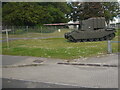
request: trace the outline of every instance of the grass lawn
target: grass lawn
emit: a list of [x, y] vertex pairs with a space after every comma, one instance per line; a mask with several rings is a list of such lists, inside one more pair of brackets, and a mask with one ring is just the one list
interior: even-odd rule
[[[10, 41], [10, 48], [7, 48], [6, 43], [7, 42], [2, 43], [2, 54], [7, 55], [14, 55], [27, 56], [31, 56], [44, 57], [51, 58], [68, 59], [72, 59], [84, 57], [88, 57], [100, 55], [107, 54], [107, 41], [91, 42], [77, 42], [79, 43], [68, 42], [66, 39], [62, 38], [50, 38], [48, 39], [38, 39], [20, 40]], [[118, 52], [118, 43], [112, 43], [112, 45], [113, 53]], [[113, 41], [118, 41], [118, 31], [117, 34], [115, 38], [114, 37]]]
[[[10, 42], [10, 47], [8, 50], [5, 43], [3, 43], [2, 51], [3, 51], [2, 53], [6, 55], [13, 55], [30, 56], [34, 56], [43, 57], [54, 58], [67, 59], [71, 59], [83, 57], [93, 56], [98, 55], [107, 54], [107, 43], [106, 41], [100, 42], [85, 42], [79, 43], [81, 42], [77, 43], [67, 42], [68, 41], [63, 38], [53, 38], [49, 39], [35, 40], [18, 40]], [[113, 43], [112, 45], [113, 49], [113, 52], [118, 52], [118, 45], [117, 43]]]

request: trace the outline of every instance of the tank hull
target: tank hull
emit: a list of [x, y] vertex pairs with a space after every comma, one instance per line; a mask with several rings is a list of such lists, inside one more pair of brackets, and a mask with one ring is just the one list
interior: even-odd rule
[[108, 30], [110, 29], [100, 29], [92, 31], [86, 31], [74, 30], [73, 32], [65, 33], [65, 38], [69, 40], [70, 41], [76, 42], [79, 41], [81, 42], [86, 41], [97, 41], [112, 40], [115, 36], [115, 29], [110, 28], [112, 29]]
[[92, 17], [94, 18], [85, 19], [87, 20], [82, 20], [80, 26], [81, 24], [81, 28], [79, 30], [75, 30], [71, 32], [67, 33], [65, 33], [65, 38], [71, 41], [75, 41], [73, 42], [80, 41], [82, 42], [85, 41], [83, 42], [88, 41], [99, 41], [108, 40], [112, 40], [115, 36], [115, 30], [116, 32], [115, 28], [106, 27], [105, 20], [105, 18], [103, 17]]

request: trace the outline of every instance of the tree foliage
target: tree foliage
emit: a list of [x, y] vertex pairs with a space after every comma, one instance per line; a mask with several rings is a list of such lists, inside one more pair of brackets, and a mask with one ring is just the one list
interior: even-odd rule
[[27, 26], [41, 25], [45, 23], [58, 23], [67, 22], [69, 19], [74, 21], [79, 20], [87, 19], [88, 18], [93, 17], [97, 17], [104, 16], [108, 24], [109, 22], [109, 21], [114, 19], [114, 17], [119, 16], [119, 4], [116, 2], [73, 2], [68, 4], [65, 2], [6, 2], [2, 4], [2, 21], [3, 25], [14, 25], [18, 26], [29, 25]]
[[68, 7], [67, 9], [67, 4], [63, 2], [64, 3], [52, 3], [46, 2], [48, 3], [30, 2], [9, 2], [7, 3], [3, 3], [2, 17], [3, 21], [2, 19], [4, 25], [12, 25], [21, 26], [25, 25], [32, 26], [39, 24], [42, 25], [40, 24], [48, 23], [65, 22], [69, 19], [65, 18], [65, 14], [69, 12], [70, 12]]
[[49, 8], [47, 9], [49, 13], [52, 17], [53, 19], [52, 23], [56, 23], [67, 22], [68, 20], [65, 16], [66, 14], [70, 12], [70, 10], [66, 3], [64, 2], [60, 3], [62, 2], [53, 2], [47, 3], [43, 2], [45, 3], [39, 3], [39, 5], [41, 5], [45, 8]]
[[105, 18], [108, 24], [109, 22], [109, 21], [114, 19], [114, 16], [115, 18], [118, 14], [119, 16], [119, 3], [115, 2], [81, 2], [83, 3], [79, 2], [73, 2], [68, 4], [71, 6], [72, 9], [70, 14], [69, 12], [68, 18], [69, 16], [73, 21], [86, 19], [92, 17], [105, 17]]
[[103, 3], [104, 9], [104, 14], [107, 22], [108, 24], [110, 20], [113, 21], [114, 19], [114, 17], [116, 17], [120, 15], [120, 11], [119, 13], [120, 9], [120, 7], [119, 3], [115, 2], [105, 2]]

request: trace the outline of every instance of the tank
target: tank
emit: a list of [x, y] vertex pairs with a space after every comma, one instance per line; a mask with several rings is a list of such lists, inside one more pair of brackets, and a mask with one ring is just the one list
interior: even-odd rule
[[95, 41], [99, 41], [112, 40], [115, 36], [115, 32], [116, 32], [115, 28], [111, 28], [106, 26], [105, 22], [105, 18], [103, 17], [92, 17], [94, 18], [85, 19], [87, 20], [82, 20], [79, 26], [81, 27], [78, 29], [76, 29], [70, 32], [65, 33], [64, 36], [64, 37], [70, 41], [75, 42], [86, 42]]

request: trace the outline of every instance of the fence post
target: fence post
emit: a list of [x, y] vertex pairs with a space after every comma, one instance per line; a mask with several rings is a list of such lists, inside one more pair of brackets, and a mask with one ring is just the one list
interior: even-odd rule
[[42, 25], [41, 27], [41, 33], [42, 31]]
[[27, 32], [28, 34], [28, 26], [26, 26]]
[[56, 31], [56, 27], [55, 25], [55, 29]]
[[8, 32], [6, 28], [6, 32], [7, 44], [7, 48], [9, 48], [9, 39], [8, 41], [9, 37], [8, 39]]
[[112, 52], [112, 47], [111, 42], [112, 41], [108, 40], [108, 54], [111, 54]]
[[15, 34], [14, 27], [15, 26], [12, 26], [13, 34]]
[[40, 31], [41, 29], [41, 39], [42, 37], [42, 28], [43, 30], [42, 25]]

